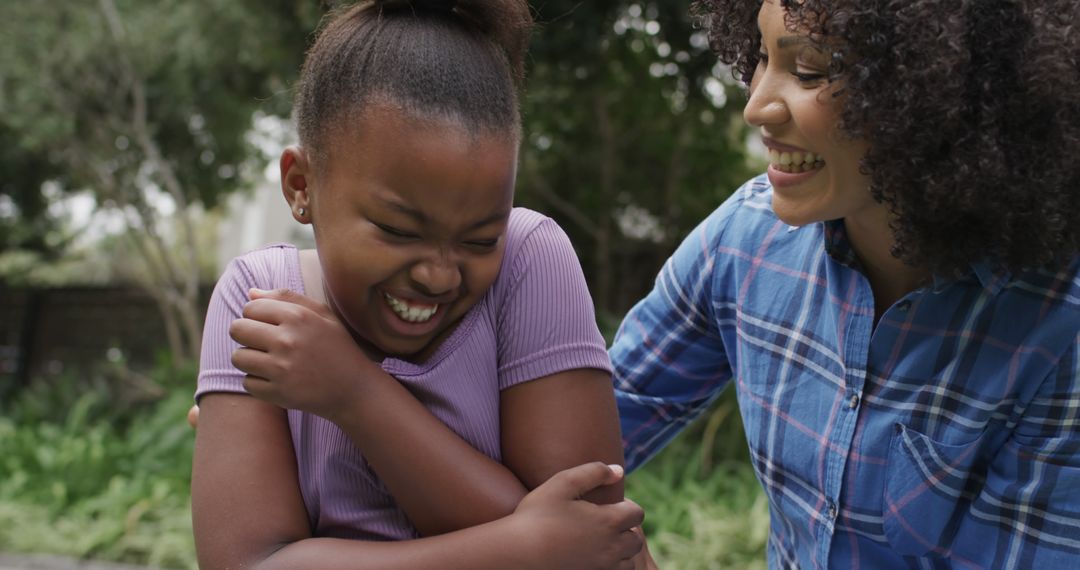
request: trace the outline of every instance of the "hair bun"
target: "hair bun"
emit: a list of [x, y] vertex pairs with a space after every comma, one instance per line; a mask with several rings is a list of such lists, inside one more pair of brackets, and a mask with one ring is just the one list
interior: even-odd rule
[[516, 80], [519, 84], [524, 80], [525, 57], [533, 21], [527, 0], [369, 0], [364, 6], [378, 11], [382, 14], [420, 14], [443, 15], [489, 38], [501, 48], [508, 59]]
[[458, 4], [457, 0], [376, 0], [375, 5], [381, 8], [394, 10], [397, 9], [409, 10], [415, 12], [440, 13], [452, 13]]

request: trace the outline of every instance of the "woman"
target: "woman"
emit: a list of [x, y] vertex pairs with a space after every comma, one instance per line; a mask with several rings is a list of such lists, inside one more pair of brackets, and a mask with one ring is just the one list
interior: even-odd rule
[[1080, 549], [1080, 225], [1080, 38], [1070, 27], [1080, 16], [1077, 3], [1057, 1], [884, 1], [766, 0], [760, 3], [711, 0], [696, 4], [716, 51], [750, 86], [744, 119], [758, 129], [771, 157], [768, 172], [744, 185], [690, 235], [661, 271], [654, 290], [627, 315], [612, 350], [627, 463], [632, 468], [647, 460], [734, 380], [754, 466], [770, 500], [771, 532], [768, 548], [771, 567], [892, 567], [1057, 568], [1075, 565]]

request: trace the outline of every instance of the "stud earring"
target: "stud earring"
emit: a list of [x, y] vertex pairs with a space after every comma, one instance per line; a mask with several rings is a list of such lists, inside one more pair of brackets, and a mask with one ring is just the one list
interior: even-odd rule
[[298, 215], [301, 217], [305, 217], [307, 212], [306, 213], [306, 209], [302, 207], [301, 206], [298, 210]]

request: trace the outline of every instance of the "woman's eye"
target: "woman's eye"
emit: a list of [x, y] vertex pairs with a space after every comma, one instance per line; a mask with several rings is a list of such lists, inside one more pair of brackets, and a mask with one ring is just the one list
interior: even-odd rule
[[793, 71], [791, 74], [801, 83], [815, 83], [826, 78], [826, 75], [822, 73], [806, 73], [797, 71]]
[[394, 227], [381, 224], [375, 224], [380, 230], [389, 235], [398, 238], [413, 238], [417, 237], [416, 235]]

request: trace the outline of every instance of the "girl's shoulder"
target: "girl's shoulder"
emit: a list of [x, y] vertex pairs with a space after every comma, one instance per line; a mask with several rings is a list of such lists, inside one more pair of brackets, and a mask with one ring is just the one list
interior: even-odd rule
[[558, 225], [553, 219], [545, 215], [525, 207], [514, 207], [511, 212], [506, 232], [507, 243], [506, 248], [506, 254], [510, 253], [511, 248], [517, 249], [523, 241], [527, 240], [529, 235], [538, 228], [546, 224]]
[[220, 280], [237, 282], [247, 287], [254, 287], [262, 289], [274, 289], [285, 288], [302, 292], [303, 288], [298, 251], [294, 245], [285, 243], [274, 243], [247, 252], [236, 257], [228, 264]]
[[488, 301], [501, 306], [525, 282], [574, 279], [582, 272], [578, 258], [570, 239], [554, 219], [527, 208], [517, 207], [512, 210], [505, 235], [506, 241], [500, 271], [488, 295]]
[[503, 279], [508, 270], [523, 263], [527, 264], [536, 257], [560, 256], [568, 251], [573, 253], [573, 248], [567, 235], [553, 218], [524, 207], [515, 207], [511, 212], [509, 221], [505, 235], [506, 243], [503, 256], [503, 263], [499, 279]]

